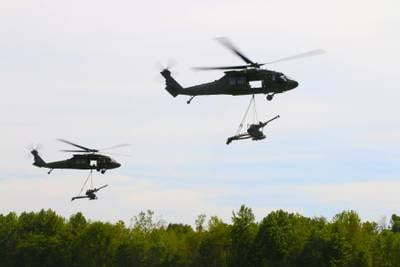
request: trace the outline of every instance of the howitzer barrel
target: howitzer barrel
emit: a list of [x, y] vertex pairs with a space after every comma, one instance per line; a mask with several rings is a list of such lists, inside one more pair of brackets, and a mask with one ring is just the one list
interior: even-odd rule
[[276, 115], [276, 116], [269, 120], [268, 120], [262, 124], [266, 125], [272, 121], [277, 119], [281, 117], [278, 115]]
[[96, 192], [108, 186], [109, 185], [104, 185], [94, 190], [94, 192]]
[[262, 127], [266, 126], [267, 124], [276, 119], [280, 117], [278, 114], [276, 117], [275, 115], [275, 117], [271, 119], [266, 121], [267, 122], [261, 123]]

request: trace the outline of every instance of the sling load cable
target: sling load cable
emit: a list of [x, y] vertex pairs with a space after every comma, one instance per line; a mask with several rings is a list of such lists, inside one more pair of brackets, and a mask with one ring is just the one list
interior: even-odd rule
[[[89, 174], [81, 188], [79, 193], [78, 196], [80, 196], [85, 186], [89, 179], [90, 178], [92, 178], [92, 174], [93, 170], [90, 170]], [[93, 185], [92, 183], [92, 187], [93, 189]]]
[[[255, 99], [254, 98], [253, 113], [253, 124], [256, 124], [262, 122], [260, 121], [259, 121], [258, 117], [258, 113], [256, 107]], [[264, 128], [263, 126], [261, 129], [261, 132], [263, 132]]]
[[91, 188], [89, 189], [93, 189], [94, 188], [93, 185], [93, 175], [91, 175]]
[[241, 131], [243, 127], [243, 125], [247, 117], [249, 111], [252, 105], [253, 105], [253, 121], [256, 117], [257, 119], [257, 113], [255, 103], [255, 95], [252, 95], [251, 99], [250, 100], [249, 104], [245, 112], [241, 122], [239, 125], [238, 129], [236, 133], [236, 135], [240, 134]]
[[255, 98], [254, 96], [253, 103], [253, 121], [252, 123], [254, 124], [259, 122], [258, 120], [258, 116], [256, 106]]

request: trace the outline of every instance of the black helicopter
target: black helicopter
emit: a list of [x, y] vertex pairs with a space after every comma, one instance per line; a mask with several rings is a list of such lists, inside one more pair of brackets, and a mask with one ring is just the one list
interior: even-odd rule
[[[34, 157], [34, 161], [33, 165], [39, 167], [49, 168], [48, 174], [50, 174], [53, 169], [68, 169], [91, 170], [97, 170], [103, 174], [109, 169], [119, 168], [121, 164], [115, 161], [115, 160], [108, 156], [97, 154], [101, 150], [88, 148], [68, 141], [63, 139], [57, 139], [60, 141], [76, 147], [81, 149], [79, 150], [60, 150], [66, 152], [81, 152], [85, 154], [74, 154], [72, 158], [66, 160], [50, 162], [45, 162], [39, 155], [36, 149], [31, 150], [31, 152]], [[128, 145], [126, 144], [119, 145], [102, 149], [102, 151], [119, 147], [126, 146]]]
[[314, 50], [288, 57], [266, 63], [258, 63], [251, 60], [238, 50], [228, 38], [216, 38], [220, 43], [242, 59], [247, 64], [243, 65], [215, 67], [195, 67], [194, 70], [226, 70], [225, 75], [216, 81], [193, 86], [184, 88], [172, 77], [170, 71], [167, 67], [161, 71], [161, 75], [166, 79], [166, 89], [174, 98], [178, 95], [187, 95], [192, 97], [187, 102], [188, 105], [196, 95], [243, 95], [266, 94], [269, 101], [272, 100], [275, 94], [291, 90], [298, 86], [298, 82], [290, 78], [282, 73], [266, 69], [261, 69], [261, 66], [268, 64], [305, 57], [312, 56], [324, 53], [324, 50]]

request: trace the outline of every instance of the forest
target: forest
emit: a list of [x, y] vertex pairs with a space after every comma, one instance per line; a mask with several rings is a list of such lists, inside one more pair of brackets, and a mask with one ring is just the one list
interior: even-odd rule
[[156, 266], [310, 266], [400, 266], [400, 216], [393, 214], [389, 225], [380, 225], [374, 222], [362, 222], [356, 211], [343, 211], [329, 220], [322, 217], [309, 218], [296, 213], [291, 213], [281, 210], [271, 212], [257, 223], [251, 208], [242, 205], [238, 210], [232, 212], [231, 222], [227, 223], [215, 216], [207, 217], [203, 214], [198, 216], [193, 225], [167, 223], [155, 219], [154, 212], [150, 210], [143, 212], [132, 218], [132, 222], [127, 226], [122, 220], [115, 223], [88, 220], [79, 212], [66, 219], [51, 210], [42, 210], [38, 212], [9, 213], [0, 215], [0, 266]]

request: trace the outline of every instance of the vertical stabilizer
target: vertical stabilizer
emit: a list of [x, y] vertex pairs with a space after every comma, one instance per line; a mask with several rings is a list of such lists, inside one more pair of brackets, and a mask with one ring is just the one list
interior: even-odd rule
[[46, 162], [39, 156], [38, 151], [34, 149], [34, 150], [31, 151], [31, 153], [34, 157], [34, 161], [33, 165], [37, 166], [38, 167], [44, 167], [46, 164]]
[[175, 97], [182, 92], [183, 88], [171, 75], [171, 73], [168, 69], [164, 69], [161, 73], [161, 75], [165, 78], [166, 82], [166, 90], [174, 97]]

